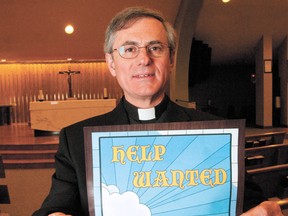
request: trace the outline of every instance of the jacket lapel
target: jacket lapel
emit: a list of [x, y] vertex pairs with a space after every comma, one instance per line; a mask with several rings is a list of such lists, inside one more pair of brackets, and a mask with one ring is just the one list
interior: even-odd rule
[[129, 124], [129, 120], [125, 110], [124, 107], [122, 100], [121, 100], [114, 110], [108, 114], [106, 115], [105, 122], [106, 125], [116, 125]]
[[185, 112], [177, 105], [172, 102], [170, 102], [167, 108], [167, 114], [166, 119], [165, 117], [166, 122], [184, 122], [191, 121], [191, 119], [189, 115]]

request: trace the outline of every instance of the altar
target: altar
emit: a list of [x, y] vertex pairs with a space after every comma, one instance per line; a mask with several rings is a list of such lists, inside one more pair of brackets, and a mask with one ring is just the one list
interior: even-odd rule
[[39, 131], [58, 132], [64, 127], [88, 118], [106, 113], [112, 110], [116, 107], [116, 99], [97, 99], [93, 100], [73, 100], [53, 101], [31, 102], [29, 103], [30, 117], [30, 124], [32, 129]]

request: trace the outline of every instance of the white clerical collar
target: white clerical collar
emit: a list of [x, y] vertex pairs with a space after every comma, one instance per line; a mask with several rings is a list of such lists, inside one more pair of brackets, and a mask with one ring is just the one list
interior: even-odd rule
[[138, 108], [138, 114], [139, 120], [144, 121], [155, 119], [156, 117], [155, 107], [152, 108], [144, 109], [142, 109]]

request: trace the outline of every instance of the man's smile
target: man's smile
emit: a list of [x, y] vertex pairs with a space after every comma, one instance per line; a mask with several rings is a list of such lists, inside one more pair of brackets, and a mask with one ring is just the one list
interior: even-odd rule
[[133, 75], [133, 78], [140, 78], [138, 79], [144, 78], [148, 78], [153, 77], [156, 75], [153, 73], [149, 74], [139, 74]]

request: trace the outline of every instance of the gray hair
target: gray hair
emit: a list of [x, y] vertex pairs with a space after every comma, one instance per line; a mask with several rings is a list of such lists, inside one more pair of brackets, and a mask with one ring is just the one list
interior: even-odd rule
[[120, 29], [124, 29], [128, 28], [139, 19], [147, 17], [153, 18], [158, 20], [162, 23], [165, 30], [167, 34], [168, 44], [170, 48], [170, 53], [174, 53], [174, 52], [176, 48], [176, 33], [174, 29], [170, 23], [165, 19], [161, 13], [155, 10], [150, 9], [142, 7], [131, 7], [126, 9], [125, 9], [117, 14], [111, 21], [106, 31], [105, 36], [104, 52], [107, 53], [112, 53], [112, 48], [115, 38], [116, 32], [122, 30]]

